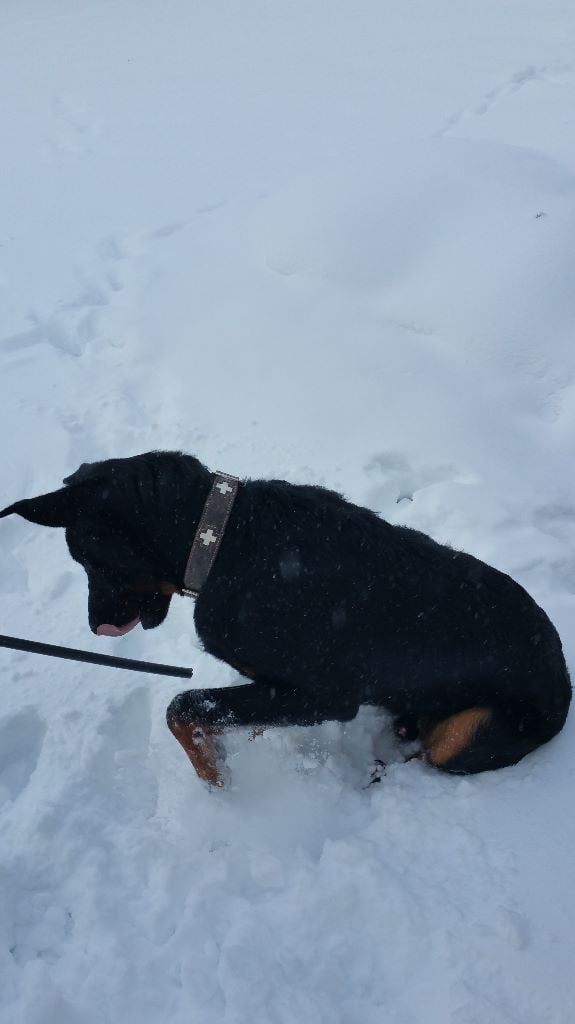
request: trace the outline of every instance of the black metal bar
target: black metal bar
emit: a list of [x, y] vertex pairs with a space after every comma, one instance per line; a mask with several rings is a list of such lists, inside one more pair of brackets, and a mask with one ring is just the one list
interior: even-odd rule
[[193, 670], [188, 668], [172, 666], [98, 654], [82, 650], [26, 640], [0, 635], [0, 647], [12, 648], [17, 650], [106, 666], [148, 673], [185, 678], [191, 678]]

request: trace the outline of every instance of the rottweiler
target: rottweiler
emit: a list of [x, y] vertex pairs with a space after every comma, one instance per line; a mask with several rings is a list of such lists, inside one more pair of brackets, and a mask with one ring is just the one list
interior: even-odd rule
[[[167, 709], [167, 723], [204, 781], [218, 787], [225, 781], [220, 733], [230, 727], [307, 726], [330, 720], [349, 722], [363, 705], [373, 705], [392, 714], [398, 736], [420, 740], [421, 757], [433, 767], [457, 774], [475, 773], [512, 765], [557, 734], [565, 722], [571, 698], [571, 686], [559, 636], [547, 615], [521, 586], [505, 574], [416, 530], [397, 525], [327, 489], [277, 480], [246, 480], [239, 482], [215, 559], [195, 599], [195, 631], [207, 652], [237, 669], [247, 680], [242, 685], [187, 691], [176, 696]], [[16, 513], [37, 524], [65, 528], [69, 553], [88, 573], [88, 623], [95, 634], [122, 635], [139, 624], [149, 630], [163, 623], [174, 595], [186, 593], [185, 579], [192, 545], [214, 487], [215, 475], [196, 458], [180, 452], [154, 452], [82, 465], [58, 491], [10, 504], [0, 516]], [[212, 543], [212, 530], [203, 530], [204, 543]]]

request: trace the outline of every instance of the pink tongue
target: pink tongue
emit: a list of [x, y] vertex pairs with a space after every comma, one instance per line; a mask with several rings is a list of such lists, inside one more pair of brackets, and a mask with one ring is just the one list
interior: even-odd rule
[[97, 635], [102, 636], [118, 637], [124, 635], [134, 628], [139, 624], [140, 620], [139, 616], [125, 625], [120, 627], [110, 624], [102, 624], [97, 627]]

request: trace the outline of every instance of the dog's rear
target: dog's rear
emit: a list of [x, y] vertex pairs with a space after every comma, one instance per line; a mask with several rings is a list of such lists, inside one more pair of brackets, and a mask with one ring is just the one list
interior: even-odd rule
[[452, 773], [471, 774], [513, 765], [556, 735], [562, 727], [567, 716], [568, 701], [562, 711], [552, 719], [534, 714], [528, 718], [519, 716], [516, 709], [505, 709], [485, 707], [470, 708], [443, 719], [424, 723], [420, 733], [425, 759], [433, 766]]
[[530, 665], [524, 668], [523, 684], [521, 688], [513, 681], [520, 678], [512, 669], [508, 678], [503, 677], [498, 685], [491, 680], [486, 692], [491, 699], [449, 714], [437, 713], [419, 718], [418, 730], [426, 760], [436, 767], [453, 773], [470, 774], [512, 765], [558, 734], [566, 721], [571, 699], [571, 684], [560, 641], [553, 625], [541, 609], [537, 609], [540, 625], [538, 652]]

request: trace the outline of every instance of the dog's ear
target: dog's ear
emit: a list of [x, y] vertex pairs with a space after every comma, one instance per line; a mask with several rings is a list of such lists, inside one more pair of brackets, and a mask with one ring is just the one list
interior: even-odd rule
[[76, 488], [63, 488], [53, 492], [33, 498], [20, 500], [0, 511], [0, 518], [13, 514], [18, 514], [30, 522], [51, 527], [65, 527], [71, 524], [77, 517], [79, 509], [78, 495]]

